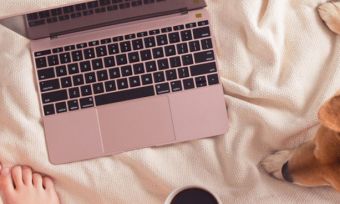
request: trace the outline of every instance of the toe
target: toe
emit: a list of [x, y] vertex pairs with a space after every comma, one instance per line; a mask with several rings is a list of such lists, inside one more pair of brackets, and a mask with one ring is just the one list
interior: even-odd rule
[[47, 190], [54, 190], [54, 184], [51, 178], [47, 177], [44, 177], [43, 180], [43, 187]]
[[22, 169], [22, 167], [20, 166], [16, 166], [12, 168], [11, 173], [14, 184], [16, 188], [18, 188], [23, 185]]
[[8, 168], [1, 167], [0, 180], [0, 191], [6, 192], [11, 191], [15, 190], [14, 189], [13, 183], [10, 172], [10, 169]]
[[23, 181], [25, 185], [31, 185], [33, 184], [32, 179], [33, 179], [32, 176], [32, 169], [30, 167], [24, 166], [22, 169], [23, 177]]
[[38, 188], [43, 188], [42, 181], [42, 176], [40, 174], [36, 173], [34, 173], [33, 176], [33, 185]]

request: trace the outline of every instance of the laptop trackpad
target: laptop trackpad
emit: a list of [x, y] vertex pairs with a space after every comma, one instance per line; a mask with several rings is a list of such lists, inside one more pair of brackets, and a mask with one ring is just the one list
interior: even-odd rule
[[105, 153], [117, 153], [129, 150], [146, 147], [164, 144], [175, 140], [171, 113], [168, 98], [167, 96], [155, 97], [120, 103], [104, 106], [98, 108], [98, 116]]

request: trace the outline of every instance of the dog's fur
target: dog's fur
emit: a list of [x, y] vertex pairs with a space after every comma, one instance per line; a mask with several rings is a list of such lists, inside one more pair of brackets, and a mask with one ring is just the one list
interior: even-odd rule
[[[321, 124], [314, 139], [302, 145], [298, 149], [280, 151], [264, 159], [261, 163], [264, 169], [273, 176], [279, 179], [288, 181], [299, 185], [312, 187], [317, 186], [330, 186], [340, 192], [340, 90], [335, 96], [328, 101], [320, 108], [318, 116]], [[340, 35], [340, 2], [331, 2], [321, 5], [318, 9], [319, 13], [321, 17], [330, 29], [334, 32]]]

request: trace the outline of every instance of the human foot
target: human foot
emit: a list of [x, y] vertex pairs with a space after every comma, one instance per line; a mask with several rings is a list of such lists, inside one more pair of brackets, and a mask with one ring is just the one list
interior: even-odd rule
[[4, 204], [58, 204], [60, 203], [54, 187], [54, 185], [51, 179], [45, 176], [32, 172], [31, 168], [24, 166], [16, 166], [11, 169], [3, 167], [0, 163], [0, 192], [3, 198]]

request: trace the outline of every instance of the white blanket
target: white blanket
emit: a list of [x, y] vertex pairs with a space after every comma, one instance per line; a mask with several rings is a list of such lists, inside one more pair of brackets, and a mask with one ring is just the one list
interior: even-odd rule
[[[328, 30], [318, 16], [316, 7], [325, 0], [207, 0], [208, 8], [212, 16], [213, 29], [218, 41], [220, 68], [230, 120], [230, 130], [224, 135], [218, 137], [158, 148], [147, 148], [109, 157], [59, 166], [51, 165], [48, 160], [37, 94], [33, 78], [33, 70], [29, 50], [29, 41], [0, 25], [0, 161], [7, 166], [15, 164], [25, 164], [54, 178], [62, 204], [137, 204], [141, 203], [154, 204], [161, 204], [172, 190], [181, 186], [195, 184], [204, 186], [219, 195], [224, 203], [340, 203], [340, 194], [329, 188], [304, 188], [276, 180], [267, 175], [258, 165], [263, 158], [275, 150], [295, 147], [314, 134], [317, 127], [317, 112], [320, 105], [340, 88], [340, 38]], [[2, 17], [61, 3], [77, 2], [73, 0], [63, 1], [45, 0], [2, 0], [0, 8], [0, 13]]]

